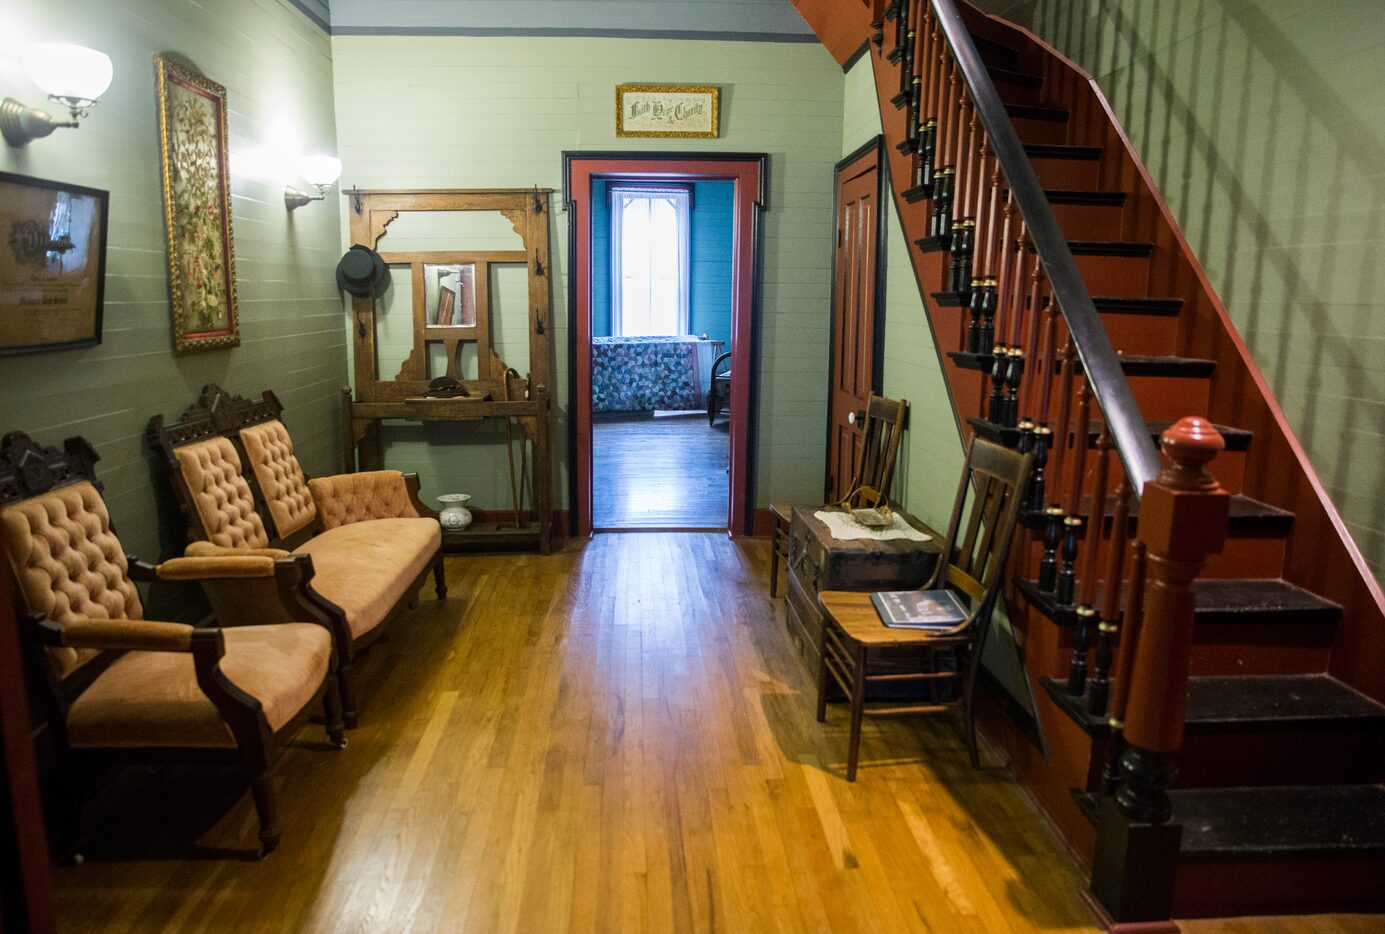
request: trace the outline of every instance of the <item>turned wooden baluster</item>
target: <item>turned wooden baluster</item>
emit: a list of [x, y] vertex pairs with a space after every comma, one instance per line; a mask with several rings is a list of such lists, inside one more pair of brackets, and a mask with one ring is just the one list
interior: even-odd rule
[[902, 8], [905, 12], [903, 44], [891, 53], [891, 60], [900, 63], [900, 86], [899, 93], [894, 100], [899, 105], [905, 105], [913, 89], [913, 60], [916, 37], [916, 25], [914, 5], [915, 0], [907, 0]]
[[1104, 424], [1097, 442], [1097, 454], [1083, 561], [1079, 604], [1076, 611], [1077, 620], [1067, 685], [1068, 694], [1081, 697], [1087, 686], [1088, 654], [1099, 620], [1096, 600], [1098, 556], [1105, 524], [1107, 488], [1110, 454], [1112, 443]]
[[893, 4], [887, 4], [881, 0], [872, 0], [872, 16], [870, 27], [872, 31], [871, 40], [878, 49], [883, 48], [884, 36], [884, 22], [889, 14], [888, 9]]
[[1205, 466], [1225, 447], [1223, 439], [1206, 419], [1188, 416], [1164, 432], [1160, 442], [1166, 465], [1157, 478], [1146, 485], [1140, 503], [1139, 536], [1148, 550], [1142, 624], [1130, 667], [1118, 676], [1127, 683], [1121, 727], [1120, 779], [1113, 796], [1100, 800], [1090, 891], [1109, 917], [1120, 920], [1170, 919], [1182, 828], [1173, 822], [1167, 790], [1175, 774], [1174, 757], [1183, 742], [1196, 599], [1194, 584], [1210, 556], [1225, 544], [1229, 497]]
[[910, 0], [898, 0], [893, 5], [894, 10], [895, 28], [894, 44], [887, 56], [888, 60], [892, 62], [898, 61], [902, 53], [902, 49], [907, 35]]
[[1110, 691], [1110, 672], [1115, 650], [1115, 643], [1120, 630], [1119, 607], [1125, 548], [1128, 537], [1131, 490], [1128, 479], [1122, 471], [1122, 479], [1114, 494], [1115, 505], [1102, 603], [1099, 610], [1098, 634], [1087, 694], [1087, 709], [1092, 717], [1106, 716]]
[[1055, 492], [1054, 498], [1044, 509], [1044, 552], [1040, 567], [1039, 587], [1046, 592], [1055, 592], [1058, 584], [1057, 550], [1062, 541], [1065, 512], [1057, 500], [1062, 494], [1059, 489], [1067, 456], [1076, 354], [1072, 340], [1067, 337], [1059, 361], [1061, 373], [1058, 379], [1059, 411], [1056, 430], [1050, 438], [1052, 453], [1048, 475], [1049, 485]]
[[[1061, 563], [1055, 595], [1056, 602], [1063, 606], [1070, 606], [1075, 602], [1076, 579], [1076, 562], [1084, 521], [1081, 515], [1081, 500], [1090, 425], [1090, 410], [1092, 394], [1088, 381], [1084, 377], [1078, 387], [1076, 428], [1072, 436], [1072, 471], [1070, 492], [1063, 524], [1064, 537]], [[1072, 363], [1075, 369], [1078, 362], [1074, 359]]]
[[1009, 359], [1002, 394], [1000, 413], [1002, 425], [1013, 428], [1018, 425], [1020, 404], [1019, 397], [1020, 385], [1024, 374], [1026, 355], [1022, 338], [1028, 305], [1025, 298], [1024, 285], [1024, 268], [1028, 258], [1024, 248], [1027, 231], [1022, 217], [1019, 224], [1019, 234], [1013, 241], [1013, 267], [1011, 272], [1010, 305], [1010, 345]]
[[[1131, 572], [1126, 597], [1126, 604], [1116, 681], [1110, 697], [1108, 721], [1110, 732], [1100, 789], [1103, 796], [1113, 796], [1120, 781], [1120, 757], [1124, 750], [1123, 723], [1130, 672], [1138, 646], [1142, 627], [1146, 565], [1146, 545], [1137, 539], [1132, 542]], [[1121, 582], [1117, 577], [1113, 588], [1108, 581], [1107, 596], [1103, 603], [1114, 613], [1119, 605]]]
[[1054, 375], [1057, 320], [1059, 312], [1057, 302], [1050, 299], [1045, 309], [1043, 339], [1034, 378], [1039, 388], [1039, 400], [1037, 410], [1037, 419], [1032, 428], [1034, 463], [1027, 495], [1028, 511], [1037, 512], [1045, 510], [1047, 499], [1047, 465], [1052, 446], [1052, 431], [1049, 425], [1049, 418], [1054, 381]]

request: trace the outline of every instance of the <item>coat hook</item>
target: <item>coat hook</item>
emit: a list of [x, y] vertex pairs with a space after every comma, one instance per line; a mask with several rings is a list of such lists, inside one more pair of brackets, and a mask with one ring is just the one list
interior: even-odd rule
[[358, 186], [354, 185], [350, 192], [352, 200], [353, 211], [358, 215], [362, 213], [363, 209], [363, 199]]
[[533, 193], [533, 210], [535, 214], [541, 214], [543, 211], [543, 204], [536, 184]]
[[544, 323], [542, 318], [536, 311], [535, 316], [535, 333], [541, 335], [545, 333]]
[[536, 252], [534, 261], [535, 267], [535, 275], [540, 276], [545, 276], [545, 269], [537, 253]]

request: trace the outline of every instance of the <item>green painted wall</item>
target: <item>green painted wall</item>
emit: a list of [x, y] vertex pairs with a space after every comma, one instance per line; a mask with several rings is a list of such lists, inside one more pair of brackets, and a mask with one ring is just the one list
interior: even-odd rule
[[[338, 142], [347, 187], [561, 187], [561, 152], [568, 150], [769, 152], [771, 209], [764, 217], [763, 309], [760, 333], [760, 419], [756, 441], [756, 503], [811, 500], [820, 494], [826, 408], [824, 379], [831, 266], [832, 166], [839, 156], [842, 121], [842, 74], [825, 50], [816, 44], [571, 38], [386, 37], [337, 36], [332, 40], [336, 89]], [[480, 507], [506, 506], [509, 495], [503, 433], [499, 426], [431, 425], [425, 428], [401, 426], [389, 429], [387, 463], [422, 474], [425, 496], [456, 489], [471, 493]], [[721, 138], [714, 140], [619, 140], [614, 137], [613, 87], [628, 82], [719, 84], [722, 90]], [[553, 428], [560, 461], [555, 483], [566, 500], [565, 440], [568, 430], [567, 220], [555, 194], [552, 235], [556, 408]]]
[[[909, 421], [896, 471], [894, 495], [907, 511], [941, 532], [950, 518], [963, 460], [961, 441], [936, 347], [912, 266], [899, 215], [891, 198], [887, 211], [885, 316], [886, 327], [883, 387], [885, 396], [910, 402]], [[842, 154], [851, 153], [882, 131], [871, 62], [863, 57], [846, 73]]]
[[1097, 77], [1265, 375], [1361, 549], [1378, 575], [1385, 565], [1385, 383], [1385, 133], [1379, 90], [1385, 82], [1381, 4], [1334, 0], [1203, 0], [1185, 3], [1142, 3], [1135, 0], [1038, 0], [1033, 16], [1037, 32]]
[[[251, 173], [256, 150], [276, 139], [277, 127], [293, 127], [303, 151], [334, 152], [335, 132], [330, 40], [286, 2], [275, 0], [220, 0], [216, 3], [73, 0], [62, 3], [13, 0], [6, 2], [0, 39], [0, 86], [32, 106], [45, 104], [18, 64], [18, 55], [31, 41], [73, 41], [103, 50], [113, 58], [115, 82], [79, 130], [61, 130], [20, 150], [0, 145], [0, 169], [110, 190], [110, 208], [103, 344], [91, 349], [0, 359], [0, 428], [25, 430], [47, 444], [81, 433], [97, 446], [112, 515], [127, 549], [152, 558], [183, 543], [160, 529], [159, 479], [142, 436], [151, 415], [177, 416], [209, 381], [248, 395], [273, 387], [287, 407], [287, 421], [309, 473], [339, 470], [338, 392], [346, 379], [344, 323], [332, 273], [341, 248], [337, 197], [288, 215], [281, 200], [285, 180]], [[176, 52], [228, 89], [232, 203], [242, 344], [234, 349], [177, 356], [173, 355], [157, 141], [153, 54]]]

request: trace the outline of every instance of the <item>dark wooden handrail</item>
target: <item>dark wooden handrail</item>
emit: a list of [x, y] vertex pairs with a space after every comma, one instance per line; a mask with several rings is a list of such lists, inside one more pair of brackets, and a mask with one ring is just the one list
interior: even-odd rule
[[953, 0], [928, 0], [967, 84], [978, 119], [989, 140], [990, 146], [1009, 184], [1012, 198], [1022, 217], [1085, 372], [1103, 412], [1113, 444], [1124, 465], [1136, 498], [1160, 472], [1160, 458], [1116, 353], [1051, 207], [989, 74]]

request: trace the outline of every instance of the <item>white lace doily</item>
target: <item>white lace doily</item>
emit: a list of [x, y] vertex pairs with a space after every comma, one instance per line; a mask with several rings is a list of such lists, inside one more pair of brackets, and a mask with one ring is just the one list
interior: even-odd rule
[[891, 526], [883, 528], [868, 528], [857, 522], [845, 511], [815, 511], [815, 518], [824, 524], [835, 539], [845, 541], [867, 539], [884, 541], [891, 540], [909, 540], [921, 542], [931, 541], [931, 536], [917, 530], [896, 513], [891, 515]]

